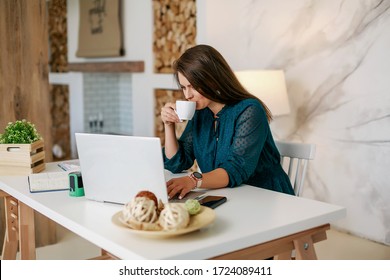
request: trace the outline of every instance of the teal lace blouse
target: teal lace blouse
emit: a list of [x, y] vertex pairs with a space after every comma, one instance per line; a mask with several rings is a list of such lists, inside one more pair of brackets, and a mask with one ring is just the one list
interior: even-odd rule
[[193, 119], [189, 121], [179, 141], [179, 150], [171, 159], [167, 158], [163, 149], [164, 162], [165, 168], [175, 173], [188, 169], [193, 165], [195, 157], [202, 172], [208, 172], [220, 167], [226, 170], [229, 176], [229, 182], [228, 187], [236, 187], [243, 183], [289, 194], [294, 194], [289, 178], [282, 168], [280, 162], [280, 155], [275, 145], [266, 116], [265, 111], [259, 101], [254, 99], [247, 99], [233, 105], [225, 105], [215, 119], [212, 112], [209, 108], [196, 111]]

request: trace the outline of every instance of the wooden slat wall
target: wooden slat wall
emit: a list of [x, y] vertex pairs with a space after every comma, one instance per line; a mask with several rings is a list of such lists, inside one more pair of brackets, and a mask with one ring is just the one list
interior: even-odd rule
[[[51, 142], [49, 100], [48, 65], [48, 37], [46, 11], [46, 0], [2, 0], [0, 3], [0, 32], [2, 40], [0, 40], [0, 95], [2, 100], [0, 114], [0, 128], [3, 128], [9, 121], [13, 121], [24, 118], [36, 124], [37, 129], [43, 137], [45, 142], [47, 156], [51, 156]], [[51, 161], [50, 157], [47, 161]]]
[[[8, 122], [22, 119], [26, 119], [34, 123], [45, 142], [46, 162], [52, 161], [52, 155], [51, 151], [52, 141], [50, 129], [51, 123], [49, 100], [48, 65], [48, 38], [46, 0], [0, 0], [0, 100], [0, 128], [2, 132]], [[37, 245], [52, 244], [55, 240], [55, 228], [54, 223], [43, 217], [37, 217], [37, 231]], [[2, 217], [0, 227], [1, 241], [4, 235], [4, 213]], [[4, 206], [0, 206], [2, 211]]]

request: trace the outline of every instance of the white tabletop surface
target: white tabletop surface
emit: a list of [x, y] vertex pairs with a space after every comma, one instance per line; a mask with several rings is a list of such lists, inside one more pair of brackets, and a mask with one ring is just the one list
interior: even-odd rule
[[[122, 209], [122, 205], [117, 205], [86, 200], [84, 197], [70, 197], [68, 191], [62, 191], [38, 193], [31, 194], [28, 187], [27, 176], [0, 176], [0, 188], [6, 192], [54, 221], [105, 250], [122, 259], [206, 259], [292, 234], [301, 231], [332, 222], [346, 216], [345, 208], [313, 200], [283, 194], [255, 187], [245, 185], [231, 189], [222, 189], [210, 191], [212, 195], [223, 195], [227, 197], [227, 202], [216, 208], [216, 219], [211, 225], [198, 231], [183, 235], [164, 239], [150, 238], [131, 233], [128, 229], [115, 225], [111, 220], [112, 216]], [[46, 168], [50, 170], [56, 164], [48, 163]]]

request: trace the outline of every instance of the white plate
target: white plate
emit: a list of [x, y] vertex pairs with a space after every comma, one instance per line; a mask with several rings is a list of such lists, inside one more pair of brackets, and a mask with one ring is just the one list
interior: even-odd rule
[[156, 231], [149, 231], [132, 229], [127, 223], [123, 222], [122, 217], [122, 211], [115, 213], [112, 218], [112, 222], [117, 225], [121, 227], [126, 227], [130, 232], [138, 234], [149, 237], [170, 237], [184, 234], [198, 230], [207, 226], [214, 221], [216, 216], [214, 210], [208, 207], [201, 206], [201, 210], [198, 214], [190, 216], [190, 220], [189, 225], [185, 228], [177, 230], [167, 231], [162, 230]]

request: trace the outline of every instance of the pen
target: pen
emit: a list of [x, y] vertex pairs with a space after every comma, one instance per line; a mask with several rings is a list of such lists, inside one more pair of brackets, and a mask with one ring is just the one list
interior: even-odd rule
[[62, 170], [67, 171], [67, 169], [62, 165], [64, 164], [60, 163], [58, 165]]

